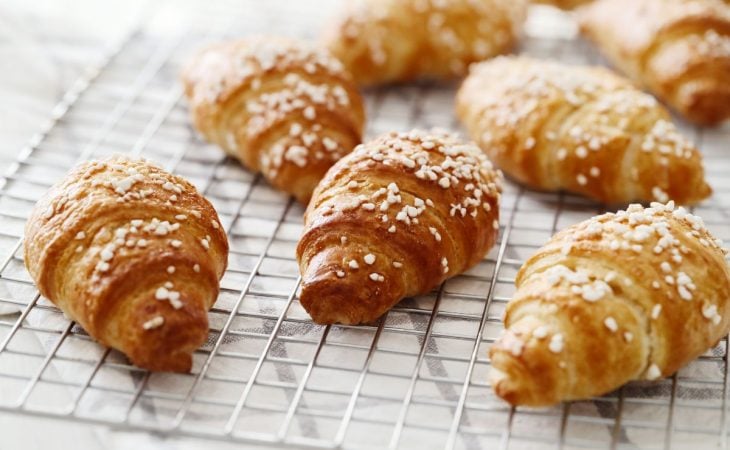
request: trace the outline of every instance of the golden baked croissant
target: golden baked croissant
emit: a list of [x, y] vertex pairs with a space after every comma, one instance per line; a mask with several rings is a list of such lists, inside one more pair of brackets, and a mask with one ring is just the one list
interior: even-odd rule
[[202, 50], [192, 59], [183, 73], [183, 79], [195, 126], [207, 140], [218, 145], [253, 171], [260, 172], [271, 185], [294, 196], [305, 205], [314, 188], [330, 166], [360, 143], [364, 125], [364, 108], [362, 99], [350, 77], [339, 62], [326, 51], [298, 41], [276, 37], [256, 37], [243, 40], [215, 44]]
[[527, 0], [361, 0], [351, 2], [338, 20], [327, 29], [323, 39], [334, 55], [341, 59], [360, 85], [371, 85], [419, 79], [446, 79], [465, 74], [469, 64], [506, 52], [513, 47], [526, 14]]
[[407, 133], [390, 133], [361, 146], [332, 167], [315, 191], [305, 216], [305, 230], [297, 248], [297, 256], [302, 276], [301, 303], [316, 323], [333, 323], [356, 324], [375, 320], [403, 298], [428, 292], [446, 279], [462, 272], [476, 264], [494, 244], [497, 237], [501, 175], [477, 148], [441, 131], [428, 132], [416, 130]]
[[730, 3], [719, 0], [600, 0], [582, 9], [579, 14], [582, 31], [598, 45], [612, 63], [655, 93], [689, 120], [702, 124], [715, 124], [730, 117]]
[[186, 371], [191, 369], [193, 351], [206, 341], [208, 333], [207, 312], [217, 298], [220, 279], [227, 265], [228, 243], [213, 206], [189, 183], [143, 160], [114, 157], [104, 161], [84, 163], [74, 169], [38, 202], [26, 224], [24, 246], [24, 261], [40, 292], [80, 325], [95, 339], [126, 354], [135, 365], [151, 370]]
[[712, 189], [705, 183], [700, 154], [692, 144], [681, 136], [670, 120], [669, 114], [653, 97], [638, 90], [627, 80], [599, 67], [575, 67], [523, 57], [502, 57], [473, 66], [457, 95], [457, 113], [474, 139], [497, 166], [519, 181], [531, 187], [546, 190], [567, 190], [607, 203], [627, 203], [633, 200], [656, 200], [665, 202], [670, 199], [685, 204], [699, 201], [710, 195]]
[[730, 274], [721, 242], [714, 239], [704, 226], [702, 219], [670, 204], [653, 203], [649, 209], [633, 204], [627, 210], [595, 217], [562, 231], [527, 261], [518, 273], [516, 280], [517, 291], [507, 306], [504, 321], [506, 331], [491, 348], [492, 381], [496, 394], [512, 404], [538, 406], [604, 394], [631, 380], [644, 379], [652, 380], [669, 375], [716, 344], [730, 329]]

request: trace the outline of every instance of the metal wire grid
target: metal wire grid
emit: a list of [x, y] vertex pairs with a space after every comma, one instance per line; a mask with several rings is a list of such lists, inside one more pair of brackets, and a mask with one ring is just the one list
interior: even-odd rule
[[[487, 350], [501, 328], [500, 316], [512, 293], [514, 277], [522, 262], [558, 229], [602, 211], [602, 207], [573, 196], [530, 192], [508, 184], [501, 207], [502, 227], [499, 244], [476, 268], [447, 282], [432, 294], [405, 300], [372, 326], [314, 326], [297, 301], [298, 271], [292, 255], [301, 229], [301, 208], [194, 136], [175, 80], [182, 61], [203, 37], [194, 31], [163, 39], [144, 28], [119, 47], [101, 69], [92, 71], [65, 96], [48, 128], [31, 142], [0, 182], [0, 313], [0, 411], [216, 439], [305, 446], [360, 448], [666, 448], [726, 446], [728, 397], [727, 340], [670, 379], [653, 384], [633, 383], [605, 397], [540, 410], [512, 409], [494, 397], [487, 381]], [[37, 198], [77, 161], [119, 152], [143, 155], [192, 180], [214, 204], [229, 234], [232, 254], [219, 299], [210, 313], [210, 339], [195, 355], [191, 374], [148, 373], [130, 365], [121, 354], [100, 347], [47, 300], [40, 297], [24, 269], [20, 249], [24, 221]], [[421, 85], [368, 92], [369, 136], [394, 129], [437, 126], [457, 128], [452, 112], [453, 87]], [[730, 133], [727, 128], [710, 132], [688, 129], [703, 146], [714, 197], [697, 211], [720, 238], [730, 238], [726, 214], [730, 199], [730, 161], [722, 154]], [[293, 29], [296, 34], [309, 34], [308, 21], [272, 22], [282, 5], [262, 7], [254, 2], [238, 5], [236, 20], [247, 29]], [[576, 62], [596, 61], [596, 57], [580, 40], [526, 39], [524, 52]], [[195, 31], [217, 24], [221, 15], [197, 16]]]

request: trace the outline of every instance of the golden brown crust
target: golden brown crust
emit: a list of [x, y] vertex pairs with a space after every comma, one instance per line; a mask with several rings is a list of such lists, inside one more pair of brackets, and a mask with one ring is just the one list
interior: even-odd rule
[[204, 342], [208, 333], [207, 311], [218, 297], [219, 281], [226, 269], [228, 249], [227, 239], [213, 207], [190, 183], [143, 160], [113, 157], [108, 160], [84, 163], [74, 169], [38, 202], [26, 225], [24, 245], [25, 263], [41, 294], [53, 302], [101, 343], [122, 351], [138, 366], [152, 370], [189, 371], [192, 363], [192, 352]]
[[580, 10], [579, 16], [583, 32], [598, 45], [610, 61], [630, 76], [655, 93], [688, 119], [696, 123], [713, 125], [730, 117], [730, 4], [719, 0], [677, 0], [669, 2], [661, 0], [600, 0]]
[[561, 9], [567, 10], [571, 10], [591, 2], [592, 0], [531, 0], [531, 3], [538, 4], [545, 4], [557, 7]]
[[654, 203], [649, 209], [633, 204], [625, 211], [598, 216], [562, 231], [525, 263], [516, 277], [517, 291], [507, 307], [504, 320], [506, 333], [489, 349], [494, 372], [493, 385], [497, 394], [512, 404], [539, 406], [604, 394], [631, 380], [654, 379], [669, 375], [713, 346], [730, 328], [730, 273], [725, 257], [726, 250], [706, 230], [701, 219], [680, 208], [675, 210], [671, 204]]
[[391, 133], [361, 146], [333, 166], [316, 190], [305, 216], [305, 230], [296, 250], [303, 280], [300, 300], [315, 322], [356, 324], [375, 320], [405, 297], [428, 292], [446, 279], [462, 272], [477, 263], [494, 244], [498, 233], [499, 198], [501, 175], [477, 148], [440, 131], [426, 132], [416, 130], [409, 133]]
[[452, 0], [447, 2], [436, 0], [361, 0], [348, 3], [348, 7], [327, 30], [323, 40], [334, 55], [341, 59], [360, 85], [372, 85], [421, 79], [447, 79], [465, 74], [469, 64], [509, 51], [515, 44], [522, 23], [526, 15], [526, 0]]
[[200, 51], [189, 63], [182, 74], [194, 124], [207, 140], [218, 145], [253, 171], [260, 172], [275, 187], [293, 195], [306, 205], [315, 186], [331, 165], [361, 142], [364, 120], [364, 104], [349, 74], [344, 71], [341, 64], [325, 50], [315, 48], [298, 41], [276, 37], [256, 37], [248, 39], [214, 44]]
[[522, 57], [501, 57], [474, 66], [457, 94], [457, 113], [473, 138], [497, 165], [509, 175], [533, 188], [548, 190], [567, 190], [607, 203], [627, 203], [631, 201], [672, 200], [685, 204], [697, 202], [709, 196], [712, 189], [705, 183], [700, 153], [690, 142], [682, 137], [670, 120], [669, 114], [653, 97], [638, 90], [627, 80], [601, 67], [577, 67]]

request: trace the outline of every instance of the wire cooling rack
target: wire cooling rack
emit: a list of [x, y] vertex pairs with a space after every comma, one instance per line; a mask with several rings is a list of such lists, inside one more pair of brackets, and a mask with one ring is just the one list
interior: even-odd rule
[[[634, 382], [604, 397], [541, 409], [513, 409], [495, 397], [488, 383], [488, 348], [501, 329], [500, 316], [513, 291], [514, 277], [522, 262], [558, 229], [603, 211], [603, 207], [574, 196], [531, 192], [508, 183], [501, 203], [501, 241], [476, 268], [443, 284], [435, 293], [405, 300], [374, 324], [363, 326], [320, 326], [312, 324], [296, 298], [299, 280], [294, 250], [302, 225], [302, 208], [201, 140], [191, 130], [177, 77], [180, 65], [195, 47], [222, 34], [239, 35], [262, 31], [310, 37], [317, 33], [323, 3], [249, 0], [196, 7], [186, 16], [177, 7], [164, 9], [121, 44], [99, 68], [90, 70], [67, 94], [55, 110], [51, 122], [28, 145], [0, 181], [0, 411], [167, 434], [277, 445], [356, 448], [642, 448], [726, 448], [728, 425], [728, 339], [671, 378], [654, 383]], [[94, 343], [85, 332], [39, 295], [24, 268], [20, 251], [24, 221], [36, 200], [77, 161], [125, 152], [146, 157], [191, 180], [215, 205], [230, 236], [231, 254], [220, 297], [211, 312], [209, 341], [195, 353], [191, 374], [149, 373], [130, 365], [122, 355]], [[452, 112], [455, 86], [412, 85], [366, 92], [369, 138], [384, 131], [436, 126], [458, 129]], [[730, 177], [730, 128], [703, 131], [681, 125], [702, 147], [714, 196], [696, 210], [720, 238], [729, 239]], [[522, 52], [571, 62], [601, 62], [588, 46], [560, 26], [551, 25], [549, 9], [538, 9], [532, 14]]]

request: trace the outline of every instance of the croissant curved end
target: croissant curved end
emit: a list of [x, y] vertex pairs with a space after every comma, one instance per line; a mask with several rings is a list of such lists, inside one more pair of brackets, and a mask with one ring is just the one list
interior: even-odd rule
[[[316, 324], [329, 324], [336, 323], [348, 325], [352, 325], [370, 322], [376, 319], [382, 314], [369, 307], [365, 297], [369, 296], [365, 289], [335, 281], [326, 276], [318, 276], [303, 282], [300, 297], [300, 302]], [[355, 297], [359, 301], [352, 301]]]
[[[192, 356], [196, 349], [205, 343], [208, 335], [208, 322], [206, 310], [198, 306], [204, 301], [189, 301], [181, 310], [175, 310], [173, 314], [167, 314], [162, 325], [149, 327], [142, 325], [126, 328], [127, 338], [120, 340], [125, 343], [121, 348], [135, 365], [153, 371], [189, 372], [192, 367], [193, 360]], [[148, 310], [135, 314], [134, 320], [139, 323], [151, 323], [150, 317], [157, 318], [162, 316]]]
[[549, 406], [559, 402], [554, 385], [551, 390], [551, 382], [548, 374], [541, 375], [530, 373], [530, 368], [518, 359], [502, 349], [493, 349], [491, 353], [492, 363], [490, 375], [490, 381], [496, 394], [505, 401], [513, 405], [536, 407]]
[[518, 393], [514, 386], [514, 384], [506, 373], [492, 366], [489, 376], [490, 380], [496, 394], [501, 398], [511, 404], [517, 404], [518, 402], [516, 398]]
[[712, 79], [696, 79], [683, 84], [678, 90], [676, 96], [676, 103], [683, 106], [689, 119], [700, 124], [707, 125], [715, 125], [730, 117], [730, 85], [718, 85], [717, 81]]

